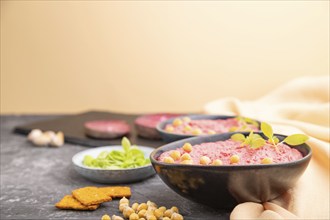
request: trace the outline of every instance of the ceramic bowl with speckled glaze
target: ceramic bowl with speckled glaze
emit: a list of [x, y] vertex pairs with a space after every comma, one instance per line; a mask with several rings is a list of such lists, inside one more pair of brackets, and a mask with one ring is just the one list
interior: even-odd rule
[[[210, 165], [194, 165], [165, 163], [158, 160], [162, 153], [180, 148], [187, 142], [194, 145], [210, 142], [223, 141], [229, 139], [233, 133], [227, 133], [216, 135], [195, 137], [181, 140], [164, 145], [158, 148], [151, 153], [150, 159], [153, 166], [157, 173], [165, 184], [180, 195], [191, 200], [214, 207], [222, 209], [231, 209], [239, 203], [246, 202], [255, 202], [260, 203], [272, 200], [292, 188], [308, 166], [312, 153], [311, 148], [306, 144], [302, 144], [294, 147], [302, 154], [302, 158], [292, 162], [272, 164], [242, 165], [222, 165], [218, 166]], [[281, 142], [286, 136], [276, 134]], [[249, 132], [238, 132], [247, 136]], [[265, 138], [260, 132], [259, 134]]]
[[[79, 174], [88, 179], [92, 181], [100, 183], [113, 184], [137, 182], [150, 177], [154, 175], [155, 172], [151, 164], [135, 168], [111, 169], [107, 169], [90, 167], [83, 165], [83, 160], [86, 155], [89, 155], [95, 158], [103, 151], [122, 150], [122, 146], [107, 146], [103, 147], [99, 147], [86, 150], [82, 151], [78, 153], [73, 156], [72, 161], [74, 168]], [[144, 151], [145, 158], [149, 157], [154, 148], [143, 146], [138, 146], [140, 150]]]

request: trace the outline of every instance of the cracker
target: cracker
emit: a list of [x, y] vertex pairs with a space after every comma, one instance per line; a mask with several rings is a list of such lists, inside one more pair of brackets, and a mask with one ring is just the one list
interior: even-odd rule
[[113, 199], [105, 193], [103, 191], [96, 187], [83, 187], [85, 188], [80, 188], [72, 191], [72, 193], [73, 197], [86, 206], [99, 204], [105, 202], [110, 201]]
[[113, 198], [121, 198], [123, 197], [130, 198], [131, 194], [131, 190], [130, 187], [120, 186], [114, 186], [112, 187], [100, 187], [99, 189], [101, 190], [109, 196]]
[[55, 205], [58, 209], [62, 209], [79, 210], [95, 210], [100, 206], [98, 205], [94, 205], [86, 206], [82, 204], [71, 195], [66, 195], [57, 203]]

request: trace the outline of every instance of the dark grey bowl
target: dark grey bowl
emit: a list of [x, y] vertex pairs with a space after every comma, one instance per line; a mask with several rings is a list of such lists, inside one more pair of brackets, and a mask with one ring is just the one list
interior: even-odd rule
[[[172, 122], [177, 118], [172, 118], [170, 119], [169, 119], [159, 123], [156, 128], [163, 140], [168, 143], [171, 142], [183, 139], [188, 138], [199, 136], [210, 136], [208, 135], [196, 135], [180, 134], [169, 132], [166, 131], [165, 128], [167, 124], [172, 124]], [[224, 119], [233, 118], [237, 116], [218, 115], [185, 115], [194, 120], [210, 119], [208, 120]], [[259, 124], [259, 125], [261, 124], [257, 121]]]
[[[173, 190], [182, 196], [194, 201], [214, 207], [222, 209], [231, 209], [239, 203], [246, 202], [265, 202], [275, 198], [292, 188], [308, 166], [312, 154], [311, 149], [307, 144], [303, 144], [293, 147], [302, 153], [303, 159], [288, 163], [261, 165], [233, 165], [214, 166], [192, 165], [170, 164], [157, 161], [157, 159], [163, 152], [179, 148], [186, 142], [192, 143], [192, 145], [229, 139], [233, 133], [226, 133], [224, 134], [218, 134], [210, 136], [203, 136], [186, 139], [167, 144], [158, 148], [152, 152], [150, 156], [151, 162], [156, 172], [164, 182]], [[287, 136], [275, 134], [282, 141]], [[247, 136], [249, 132], [238, 132]], [[260, 134], [262, 133], [254, 132]]]

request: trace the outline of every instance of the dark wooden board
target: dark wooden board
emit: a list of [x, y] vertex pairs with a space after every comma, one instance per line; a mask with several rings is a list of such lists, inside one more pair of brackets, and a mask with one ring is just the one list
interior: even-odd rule
[[127, 136], [133, 144], [145, 146], [157, 147], [162, 145], [166, 143], [161, 140], [151, 140], [144, 138], [138, 136], [134, 127], [134, 120], [140, 115], [135, 115], [121, 114], [109, 112], [99, 111], [89, 111], [83, 113], [72, 115], [60, 116], [57, 118], [49, 120], [44, 120], [17, 126], [14, 128], [14, 132], [26, 135], [33, 129], [40, 129], [44, 131], [50, 130], [53, 131], [62, 131], [65, 136], [65, 142], [68, 143], [77, 144], [85, 146], [94, 147], [110, 145], [117, 145], [121, 143], [121, 138], [110, 140], [106, 140], [94, 139], [86, 136], [84, 132], [84, 125], [85, 121], [107, 119], [105, 120], [117, 119], [124, 120], [130, 124], [131, 128], [131, 133]]

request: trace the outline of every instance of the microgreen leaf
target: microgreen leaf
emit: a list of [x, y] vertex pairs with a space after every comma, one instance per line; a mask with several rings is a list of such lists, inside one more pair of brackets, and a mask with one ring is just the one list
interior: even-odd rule
[[262, 122], [261, 125], [261, 130], [265, 136], [269, 138], [271, 141], [273, 138], [273, 131], [272, 127], [268, 124], [264, 122]]
[[122, 146], [125, 152], [128, 152], [129, 148], [130, 148], [131, 144], [128, 138], [127, 137], [123, 137], [121, 143]]
[[252, 149], [256, 149], [261, 147], [265, 145], [265, 143], [266, 143], [264, 139], [260, 137], [261, 138], [256, 138], [252, 140], [252, 142], [250, 146]]
[[246, 138], [245, 137], [244, 135], [240, 133], [235, 133], [237, 134], [233, 134], [231, 137], [231, 139], [237, 141], [244, 142]]
[[294, 134], [292, 135], [291, 135], [287, 137], [282, 141], [288, 144], [294, 146], [299, 145], [304, 143], [308, 140], [308, 136], [303, 134]]

